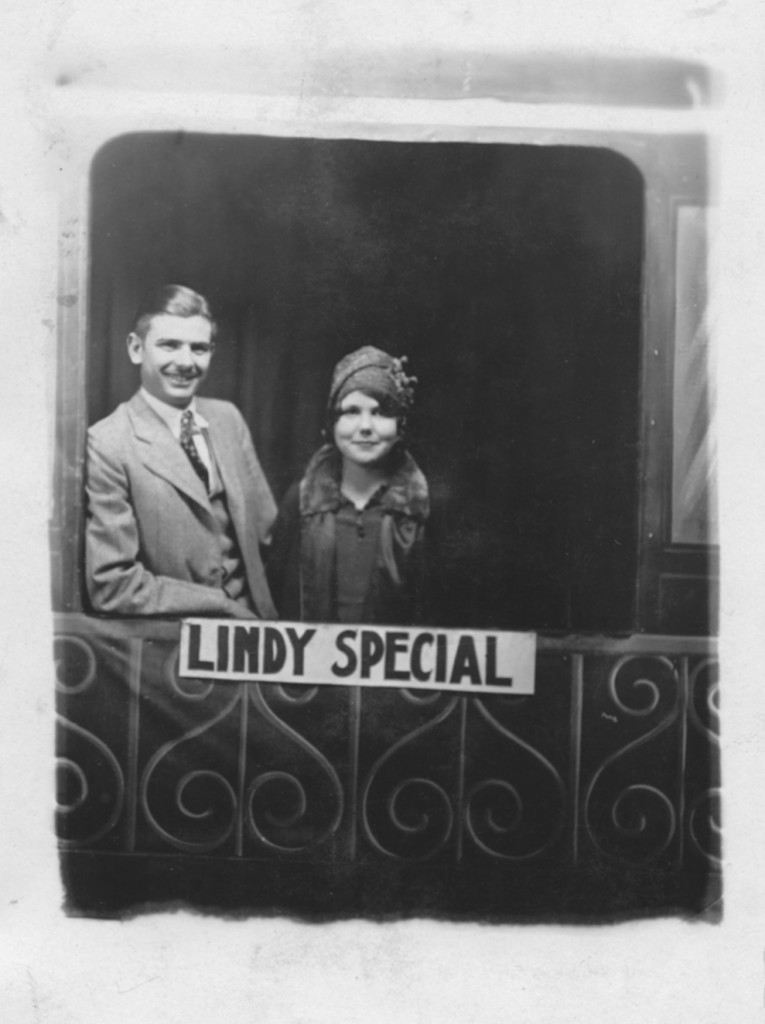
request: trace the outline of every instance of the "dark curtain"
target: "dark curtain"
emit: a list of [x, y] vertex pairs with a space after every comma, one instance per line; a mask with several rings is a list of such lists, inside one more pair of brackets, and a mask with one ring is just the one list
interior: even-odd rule
[[125, 338], [143, 291], [161, 282], [183, 282], [209, 297], [220, 325], [219, 343], [204, 393], [234, 401], [246, 416], [277, 499], [297, 477], [318, 443], [332, 366], [343, 354], [367, 342], [407, 356], [420, 382], [408, 441], [431, 484], [439, 622], [448, 626], [616, 631], [633, 629], [637, 549], [639, 356], [644, 183], [634, 165], [606, 149], [457, 143], [406, 143], [160, 133], [118, 137], [99, 151], [92, 168], [91, 289], [88, 373], [90, 421], [97, 420], [132, 393], [138, 381], [125, 353]]

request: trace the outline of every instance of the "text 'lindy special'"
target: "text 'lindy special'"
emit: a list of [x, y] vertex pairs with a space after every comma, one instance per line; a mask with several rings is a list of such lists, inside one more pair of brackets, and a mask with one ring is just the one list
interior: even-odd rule
[[351, 627], [336, 625], [274, 622], [236, 623], [229, 620], [197, 619], [184, 621], [182, 629], [180, 672], [181, 677], [284, 683], [385, 686], [481, 693], [528, 694], [534, 691], [535, 634], [478, 630]]

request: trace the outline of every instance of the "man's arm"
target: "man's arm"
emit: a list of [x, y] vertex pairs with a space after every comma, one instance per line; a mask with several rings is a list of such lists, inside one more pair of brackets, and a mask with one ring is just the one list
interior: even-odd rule
[[288, 490], [279, 507], [278, 515], [273, 529], [272, 540], [267, 556], [266, 565], [266, 574], [270, 589], [280, 616], [286, 619], [300, 620], [302, 612], [300, 598], [300, 543], [301, 521], [299, 509], [299, 483], [294, 483]]
[[222, 617], [254, 617], [219, 589], [152, 573], [139, 561], [139, 538], [134, 509], [130, 499], [128, 479], [124, 467], [91, 433], [88, 438], [87, 472], [88, 515], [86, 527], [86, 583], [93, 610], [106, 614], [132, 616], [171, 615], [218, 615]]
[[240, 411], [233, 406], [237, 419], [237, 426], [243, 461], [243, 468], [250, 485], [254, 488], [259, 542], [261, 546], [270, 545], [271, 533], [277, 513], [276, 503], [256, 452], [250, 431]]

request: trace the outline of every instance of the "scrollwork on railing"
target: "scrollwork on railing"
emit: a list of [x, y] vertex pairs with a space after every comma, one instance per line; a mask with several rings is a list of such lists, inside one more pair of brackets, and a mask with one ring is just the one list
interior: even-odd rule
[[[476, 700], [476, 710], [493, 731], [507, 741], [516, 757], [508, 758], [508, 774], [512, 772], [513, 781], [495, 777], [484, 779], [474, 784], [467, 793], [465, 804], [465, 823], [468, 835], [481, 850], [495, 858], [517, 861], [529, 859], [543, 854], [558, 838], [565, 824], [565, 786], [562, 776], [549, 759], [500, 722], [488, 709], [483, 700]], [[525, 770], [518, 768], [518, 755], [525, 764]], [[524, 800], [519, 787], [526, 788], [528, 799]]]
[[497, 835], [506, 835], [517, 829], [523, 817], [523, 802], [516, 787], [504, 780], [492, 778], [484, 780], [474, 785], [467, 794], [466, 803], [466, 823], [470, 834], [478, 846], [489, 854], [497, 855], [495, 851], [479, 837], [477, 829], [473, 819], [474, 815], [473, 804], [475, 796], [485, 790], [494, 788], [504, 794], [509, 806], [509, 814], [503, 823], [497, 816], [502, 812], [495, 807], [487, 807], [485, 813], [485, 827]]
[[706, 737], [715, 745], [719, 746], [720, 700], [719, 666], [717, 659], [705, 658], [698, 663], [691, 672], [689, 680], [690, 698], [689, 706], [690, 718], [697, 730]]
[[649, 659], [668, 669], [676, 685], [677, 681], [676, 669], [670, 659], [662, 657], [651, 659], [641, 658], [634, 656], [627, 656], [621, 658], [611, 669], [608, 681], [608, 690], [615, 707], [625, 714], [634, 717], [644, 717], [653, 713], [659, 705], [661, 698], [661, 691], [655, 680], [646, 678], [640, 674], [635, 678], [628, 679], [628, 683], [633, 689], [629, 696], [634, 697], [637, 693], [642, 699], [635, 704], [627, 703], [619, 691], [624, 684], [620, 677], [627, 666], [643, 664]]
[[[291, 771], [273, 768], [260, 772], [250, 781], [245, 794], [245, 804], [250, 831], [264, 846], [285, 853], [298, 853], [322, 844], [337, 832], [344, 813], [345, 804], [344, 791], [337, 771], [325, 755], [305, 737], [281, 718], [266, 699], [261, 685], [254, 685], [250, 691], [250, 699], [262, 717], [290, 741], [291, 749], [299, 751], [320, 769], [320, 776], [328, 782], [334, 809], [327, 818], [321, 798], [327, 790], [318, 783], [315, 774], [308, 773], [303, 781]], [[318, 687], [298, 688], [272, 687], [281, 699], [302, 707], [312, 701], [318, 692]], [[315, 813], [309, 814], [311, 810], [306, 784], [310, 784], [314, 794]], [[287, 810], [280, 809], [282, 802], [286, 802]]]
[[252, 830], [264, 844], [278, 848], [265, 834], [258, 824], [252, 809], [252, 802], [259, 789], [274, 783], [282, 783], [287, 790], [291, 792], [292, 800], [295, 806], [293, 811], [286, 810], [279, 814], [269, 809], [264, 812], [264, 816], [270, 825], [278, 828], [285, 829], [295, 825], [305, 816], [308, 805], [308, 800], [304, 787], [294, 775], [281, 771], [272, 771], [262, 773], [254, 779], [248, 789], [248, 809], [250, 826]]
[[617, 795], [611, 809], [611, 819], [614, 826], [624, 837], [632, 838], [644, 835], [648, 829], [650, 805], [660, 810], [658, 816], [654, 811], [653, 818], [665, 816], [664, 840], [652, 848], [652, 855], [657, 856], [665, 850], [676, 833], [677, 819], [675, 810], [667, 795], [655, 786], [640, 783], [627, 786]]
[[[417, 742], [432, 732], [449, 717], [457, 706], [459, 697], [450, 697], [438, 714], [399, 739], [373, 763], [362, 786], [360, 804], [362, 825], [366, 837], [379, 852], [397, 860], [418, 861], [427, 859], [444, 849], [453, 831], [455, 816], [451, 797], [443, 785], [418, 773], [401, 777], [392, 768], [397, 755], [403, 751], [417, 750]], [[373, 804], [385, 808], [385, 815], [372, 817], [370, 809]], [[430, 704], [430, 700], [412, 700], [412, 693], [402, 698], [409, 703]], [[412, 763], [408, 758], [407, 767]]]
[[[177, 783], [175, 789], [175, 802], [177, 807], [187, 818], [200, 820], [209, 819], [213, 813], [213, 809], [209, 804], [196, 811], [187, 803], [188, 793], [194, 783], [198, 783], [202, 780], [211, 781], [216, 787], [220, 786], [227, 796], [232, 806], [236, 806], [236, 796], [233, 788], [221, 773], [210, 770], [197, 769], [187, 772]], [[231, 828], [224, 834], [223, 838], [230, 834]]]
[[317, 695], [319, 691], [319, 687], [302, 684], [272, 684], [273, 691], [278, 694], [281, 699], [290, 704], [297, 706], [302, 706], [310, 703]]
[[[69, 734], [68, 739], [58, 746], [68, 752], [57, 759], [59, 794], [57, 803], [58, 829], [61, 843], [65, 848], [85, 847], [94, 843], [111, 831], [120, 819], [125, 799], [125, 778], [119, 762], [110, 748], [90, 731], [57, 715], [58, 725]], [[76, 781], [77, 791], [73, 794], [68, 793], [70, 786], [68, 779]]]
[[[419, 777], [412, 777], [400, 781], [389, 795], [386, 802], [386, 808], [391, 821], [400, 832], [415, 835], [426, 833], [437, 805], [442, 809], [443, 825], [443, 844], [447, 841], [453, 829], [454, 816], [451, 801], [444, 788], [430, 779]], [[410, 806], [405, 806], [408, 799]]]
[[709, 864], [719, 869], [721, 865], [721, 790], [717, 787], [712, 787], [697, 796], [689, 808], [688, 817], [688, 831], [695, 849], [704, 857]]
[[[91, 644], [80, 636], [62, 635], [54, 639], [54, 666], [56, 678], [56, 688], [60, 693], [70, 695], [81, 694], [91, 686], [96, 678], [97, 664], [96, 655]], [[77, 664], [78, 656], [83, 660], [84, 664]]]
[[[664, 703], [665, 713], [648, 731], [625, 744], [605, 759], [594, 773], [585, 792], [583, 803], [585, 825], [595, 847], [610, 856], [635, 862], [659, 857], [668, 847], [677, 833], [677, 812], [672, 800], [663, 789], [645, 780], [645, 775], [651, 776], [651, 758], [640, 761], [633, 757], [636, 751], [652, 743], [678, 720], [680, 684], [676, 667], [670, 659], [662, 656], [629, 656], [621, 657], [610, 670], [607, 689], [614, 708], [632, 720], [654, 717]], [[660, 673], [659, 679], [647, 678], [645, 673], [647, 668]], [[643, 780], [631, 781], [636, 774], [644, 774]], [[663, 779], [667, 779], [667, 769], [659, 773]], [[668, 782], [672, 786], [677, 780], [670, 775]]]
[[[80, 765], [68, 757], [58, 757], [56, 762], [59, 773], [59, 791], [56, 803], [56, 811], [62, 815], [69, 815], [85, 804], [89, 792], [89, 788], [86, 776]], [[65, 772], [70, 772], [76, 781], [79, 791], [74, 795], [69, 795], [68, 799], [62, 799], [62, 791], [69, 788], [62, 782]]]
[[434, 704], [442, 697], [442, 693], [438, 690], [432, 691], [416, 691], [406, 688], [402, 688], [399, 692], [402, 699], [408, 703], [415, 706], [425, 706]]
[[[239, 807], [236, 792], [230, 780], [221, 771], [214, 768], [182, 770], [183, 758], [177, 755], [182, 747], [188, 748], [193, 741], [209, 733], [242, 705], [243, 695], [238, 686], [228, 703], [209, 721], [162, 745], [149, 760], [143, 773], [140, 791], [140, 806], [146, 818], [159, 836], [175, 848], [189, 852], [208, 852], [221, 846], [231, 835], [238, 819]], [[160, 823], [160, 817], [177, 819], [174, 825]], [[200, 807], [196, 810], [189, 803], [190, 799], [196, 800]], [[172, 800], [162, 796], [169, 790], [173, 793]], [[200, 821], [205, 823], [204, 836], [199, 826]], [[203, 755], [205, 746], [200, 746], [199, 756]]]
[[176, 695], [187, 701], [195, 701], [202, 702], [212, 694], [216, 685], [215, 681], [196, 678], [181, 678], [178, 673], [180, 651], [177, 645], [171, 654], [166, 660], [164, 666], [164, 678]]
[[366, 857], [412, 864], [439, 857], [479, 868], [542, 861], [574, 868], [610, 859], [651, 870], [720, 870], [719, 669], [711, 644], [686, 638], [671, 658], [673, 638], [580, 644], [576, 672], [565, 642], [555, 640], [538, 663], [539, 686], [534, 696], [483, 697], [405, 690], [354, 689], [178, 678], [178, 646], [168, 629], [156, 637], [122, 631], [115, 640], [100, 619], [95, 636], [62, 634], [56, 639], [56, 687], [59, 695], [57, 824], [62, 848], [149, 853], [168, 851], [329, 863]]

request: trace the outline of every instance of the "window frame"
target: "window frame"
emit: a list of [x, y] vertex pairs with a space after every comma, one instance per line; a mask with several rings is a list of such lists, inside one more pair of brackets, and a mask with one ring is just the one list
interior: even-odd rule
[[[676, 209], [682, 204], [710, 206], [708, 138], [698, 130], [662, 132], [604, 127], [513, 127], [509, 110], [504, 124], [475, 122], [457, 102], [448, 106], [460, 115], [455, 125], [435, 117], [445, 109], [435, 101], [399, 101], [401, 122], [381, 122], [369, 117], [345, 123], [276, 118], [264, 111], [227, 125], [217, 119], [166, 112], [151, 125], [151, 131], [228, 131], [234, 134], [420, 141], [424, 145], [438, 141], [595, 147], [617, 152], [635, 164], [644, 180], [643, 288], [640, 360], [638, 526], [633, 632], [681, 634], [715, 632], [698, 592], [715, 608], [715, 593], [709, 593], [718, 575], [719, 553], [716, 546], [673, 544], [671, 530], [674, 336], [675, 312]], [[69, 157], [63, 166], [60, 211], [54, 474], [51, 543], [53, 606], [56, 611], [82, 611], [84, 590], [84, 468], [87, 421], [86, 398], [89, 289], [89, 167], [96, 152], [113, 137], [148, 129], [140, 113], [124, 113], [109, 125], [93, 112], [85, 117], [70, 114], [67, 132]], [[672, 586], [686, 587], [691, 596], [683, 613], [669, 606], [667, 596]], [[423, 118], [423, 111], [434, 117], [432, 122]]]

